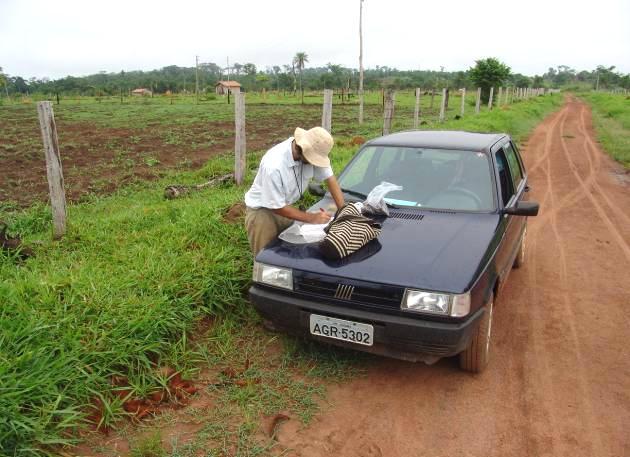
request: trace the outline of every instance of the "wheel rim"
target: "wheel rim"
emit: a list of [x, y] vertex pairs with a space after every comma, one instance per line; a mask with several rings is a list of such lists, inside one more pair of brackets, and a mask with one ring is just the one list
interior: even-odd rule
[[489, 313], [488, 328], [486, 340], [486, 346], [485, 350], [486, 354], [486, 358], [489, 351], [489, 347], [490, 343], [492, 326], [493, 308], [493, 302], [492, 302], [488, 305], [489, 307]]

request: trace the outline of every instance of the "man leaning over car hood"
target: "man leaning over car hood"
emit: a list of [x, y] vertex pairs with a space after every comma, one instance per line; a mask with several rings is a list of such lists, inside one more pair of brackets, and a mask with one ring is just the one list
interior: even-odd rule
[[271, 148], [263, 156], [254, 182], [245, 196], [246, 211], [245, 224], [251, 249], [254, 256], [295, 221], [317, 224], [327, 223], [331, 217], [323, 208], [316, 212], [308, 212], [291, 206], [301, 198], [311, 178], [319, 182], [325, 181], [338, 209], [344, 204], [344, 198], [330, 165], [329, 154], [333, 145], [333, 139], [329, 132], [320, 126], [307, 130], [297, 127], [293, 136]]

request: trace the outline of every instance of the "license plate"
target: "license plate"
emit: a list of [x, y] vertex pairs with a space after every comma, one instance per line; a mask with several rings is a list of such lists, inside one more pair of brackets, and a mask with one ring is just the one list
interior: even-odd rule
[[373, 326], [368, 324], [360, 323], [329, 317], [312, 314], [310, 316], [310, 330], [311, 334], [369, 346], [373, 346]]

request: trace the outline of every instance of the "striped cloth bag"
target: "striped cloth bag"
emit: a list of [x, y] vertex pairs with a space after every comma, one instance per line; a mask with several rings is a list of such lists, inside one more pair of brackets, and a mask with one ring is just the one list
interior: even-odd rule
[[354, 204], [350, 203], [345, 205], [337, 211], [333, 220], [324, 230], [327, 234], [320, 244], [320, 248], [324, 257], [330, 260], [339, 260], [355, 252], [372, 240], [379, 236], [381, 232], [381, 224], [373, 220], [362, 215], [360, 210]]

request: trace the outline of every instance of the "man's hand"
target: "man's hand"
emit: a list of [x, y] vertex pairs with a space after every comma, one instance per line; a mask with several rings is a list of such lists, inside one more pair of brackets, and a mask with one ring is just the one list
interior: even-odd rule
[[322, 209], [316, 212], [308, 212], [302, 211], [289, 205], [282, 208], [271, 210], [276, 214], [291, 219], [308, 223], [317, 224], [322, 224], [330, 222], [331, 216], [327, 212]]
[[321, 211], [310, 213], [306, 213], [309, 214], [311, 219], [309, 222], [313, 224], [325, 224], [329, 222], [331, 218], [331, 217], [325, 210], [321, 209], [319, 210]]

